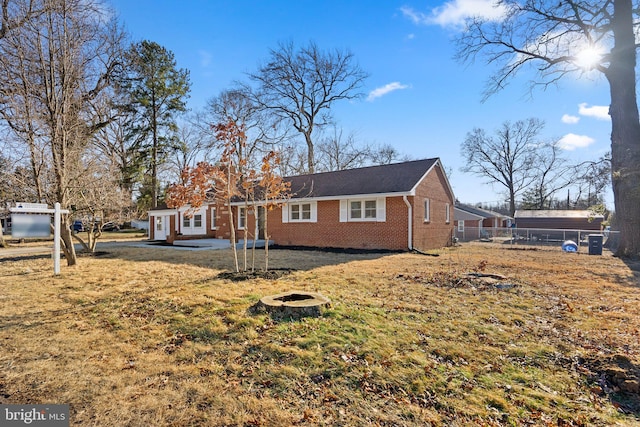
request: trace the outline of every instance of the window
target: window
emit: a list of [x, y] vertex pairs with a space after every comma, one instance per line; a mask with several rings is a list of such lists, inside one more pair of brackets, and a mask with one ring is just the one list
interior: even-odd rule
[[198, 227], [202, 227], [202, 215], [200, 214], [196, 214], [198, 215], [194, 215], [194, 228]]
[[361, 219], [362, 217], [362, 202], [360, 201], [352, 201], [350, 204], [350, 219]]
[[384, 222], [386, 219], [385, 207], [386, 208], [385, 198], [379, 198], [375, 199], [366, 199], [344, 200], [340, 201], [340, 221], [343, 222], [352, 221], [356, 222], [361, 221]]
[[450, 223], [450, 205], [447, 203], [445, 206], [445, 217], [446, 223]]
[[310, 202], [306, 203], [298, 203], [285, 205], [283, 208], [283, 215], [282, 217], [283, 223], [288, 222], [317, 222], [317, 202]]
[[191, 226], [191, 218], [189, 217], [185, 214], [183, 214], [183, 227], [186, 228], [190, 228]]
[[216, 208], [212, 208], [211, 211], [211, 228], [212, 230], [216, 229]]
[[246, 220], [246, 208], [242, 207], [239, 208], [238, 223], [238, 229], [243, 229], [245, 228]]
[[291, 221], [300, 220], [300, 205], [292, 205], [291, 208]]
[[368, 200], [366, 201], [365, 202], [365, 218], [370, 219], [375, 219], [376, 217], [377, 212], [376, 201], [374, 200]]
[[430, 220], [430, 199], [425, 199], [424, 202], [424, 222], [429, 222]]
[[291, 218], [290, 216], [291, 221], [311, 221], [311, 203], [306, 203], [304, 204], [295, 204], [290, 206]]
[[158, 231], [162, 231], [162, 217], [156, 217], [156, 230]]
[[377, 204], [376, 200], [367, 200], [363, 201], [350, 201], [350, 219], [377, 219]]
[[464, 220], [458, 220], [458, 231], [460, 232], [464, 232]]

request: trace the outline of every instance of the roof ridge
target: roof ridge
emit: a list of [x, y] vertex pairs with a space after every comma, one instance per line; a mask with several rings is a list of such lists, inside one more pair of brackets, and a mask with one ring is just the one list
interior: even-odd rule
[[434, 162], [440, 159], [437, 156], [432, 158], [428, 158], [412, 160], [401, 162], [392, 163], [377, 165], [372, 165], [359, 167], [355, 168], [343, 169], [331, 171], [327, 171], [311, 173], [286, 176], [285, 175], [284, 179], [300, 177], [313, 176], [329, 174], [341, 173], [342, 172], [359, 171], [367, 169], [389, 167], [401, 165], [405, 165], [410, 163], [427, 162]]

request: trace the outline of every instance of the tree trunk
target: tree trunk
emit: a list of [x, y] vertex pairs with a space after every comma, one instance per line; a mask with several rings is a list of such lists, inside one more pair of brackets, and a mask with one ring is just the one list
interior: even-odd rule
[[268, 222], [268, 204], [269, 203], [265, 204], [264, 215], [264, 228], [265, 250], [265, 271], [268, 271], [269, 267], [269, 245]]
[[636, 94], [636, 77], [635, 73], [636, 55], [633, 27], [632, 0], [615, 0], [614, 5], [613, 29], [615, 45], [611, 53], [610, 67], [605, 74], [610, 84], [611, 102], [609, 113], [612, 121], [611, 146], [612, 150], [611, 168], [617, 227], [620, 231], [620, 244], [616, 255], [628, 257], [640, 257], [640, 167], [640, 122]]
[[158, 204], [158, 194], [159, 192], [157, 175], [158, 155], [158, 126], [156, 114], [157, 110], [155, 98], [152, 101], [152, 144], [151, 167], [151, 180], [152, 192], [151, 190], [152, 205], [151, 203], [152, 208], [157, 208]]
[[313, 140], [312, 142], [311, 136], [311, 132], [309, 131], [304, 133], [306, 143], [308, 148], [308, 173], [311, 174], [315, 173], [315, 164], [314, 157], [315, 159]]
[[514, 218], [515, 212], [515, 192], [512, 185], [509, 188], [509, 204], [510, 216]]
[[[8, 246], [7, 245], [4, 239], [3, 230], [2, 224], [0, 222], [0, 248], [4, 248]], [[6, 225], [6, 221], [5, 219], [5, 223]]]
[[230, 241], [234, 257], [235, 273], [239, 272], [239, 267], [237, 251], [236, 244], [236, 238], [233, 214], [233, 210], [229, 202], [227, 205], [229, 214], [230, 230]]
[[67, 261], [67, 266], [73, 266], [77, 264], [77, 258], [74, 245], [73, 243], [72, 232], [69, 221], [68, 215], [63, 215], [61, 222], [61, 237], [62, 243], [61, 247]]

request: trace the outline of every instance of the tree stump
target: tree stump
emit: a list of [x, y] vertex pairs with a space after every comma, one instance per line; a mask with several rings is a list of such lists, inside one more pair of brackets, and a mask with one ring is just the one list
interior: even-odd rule
[[330, 307], [330, 300], [326, 297], [318, 293], [303, 291], [289, 291], [282, 293], [263, 297], [254, 307], [254, 312], [266, 312], [277, 318], [288, 318], [297, 319], [303, 317], [317, 317], [321, 316], [323, 307]]

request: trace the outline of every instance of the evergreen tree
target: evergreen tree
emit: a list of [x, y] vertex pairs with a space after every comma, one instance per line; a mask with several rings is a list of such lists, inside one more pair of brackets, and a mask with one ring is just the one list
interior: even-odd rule
[[128, 53], [128, 71], [121, 82], [121, 88], [128, 96], [129, 101], [128, 110], [130, 119], [127, 137], [133, 140], [140, 156], [145, 164], [150, 184], [150, 207], [157, 207], [159, 194], [158, 167], [165, 161], [167, 156], [175, 145], [175, 134], [177, 130], [177, 115], [186, 111], [186, 102], [190, 89], [189, 71], [185, 69], [178, 69], [173, 53], [155, 42], [145, 40], [131, 46]]

